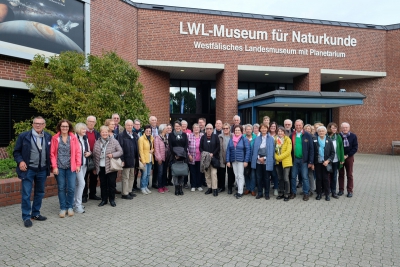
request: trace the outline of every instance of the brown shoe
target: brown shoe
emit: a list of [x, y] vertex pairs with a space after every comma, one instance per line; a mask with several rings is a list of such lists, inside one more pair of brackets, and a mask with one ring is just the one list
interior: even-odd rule
[[256, 196], [256, 192], [254, 191], [252, 191], [251, 194], [252, 196]]
[[289, 199], [293, 199], [296, 198], [296, 194], [290, 194]]
[[305, 194], [304, 193], [303, 200], [304, 201], [308, 201], [309, 199], [309, 195]]
[[247, 195], [251, 192], [249, 190], [245, 190], [243, 194], [246, 195]]

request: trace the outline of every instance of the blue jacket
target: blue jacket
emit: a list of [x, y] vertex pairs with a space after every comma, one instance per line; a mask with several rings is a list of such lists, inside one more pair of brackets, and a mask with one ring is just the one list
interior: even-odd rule
[[[32, 131], [27, 131], [20, 134], [18, 138], [13, 152], [14, 160], [16, 161], [17, 165], [16, 171], [20, 179], [25, 179], [27, 176], [27, 171], [21, 171], [19, 167], [20, 162], [24, 161], [29, 169], [30, 156], [31, 146]], [[48, 177], [50, 174], [50, 164], [51, 166], [50, 157], [50, 148], [51, 140], [52, 136], [48, 133], [44, 131], [44, 136], [45, 140], [44, 141], [46, 145], [46, 173]]]
[[242, 136], [241, 136], [235, 149], [232, 138], [229, 141], [226, 153], [226, 162], [236, 162], [234, 161], [241, 162], [249, 162], [250, 160], [250, 145], [249, 141]]
[[[303, 130], [301, 140], [302, 138], [302, 155], [303, 163], [314, 164], [314, 151], [313, 138], [311, 134]], [[292, 141], [292, 155], [293, 161], [295, 160], [295, 156], [294, 155], [295, 151], [295, 147], [296, 131], [293, 131], [293, 132], [290, 137]]]
[[[269, 171], [273, 171], [274, 166], [275, 162], [274, 156], [275, 151], [274, 146], [274, 138], [267, 134], [266, 147], [266, 170]], [[258, 157], [258, 151], [261, 145], [262, 141], [262, 136], [260, 135], [255, 139], [252, 151], [251, 160], [251, 168], [256, 170], [256, 166]]]

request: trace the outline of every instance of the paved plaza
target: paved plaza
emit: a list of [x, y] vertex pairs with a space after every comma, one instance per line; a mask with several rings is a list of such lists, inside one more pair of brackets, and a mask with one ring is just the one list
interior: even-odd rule
[[366, 155], [356, 154], [354, 169], [355, 185], [353, 198], [349, 199], [344, 195], [337, 200], [332, 198], [330, 202], [315, 199], [315, 194], [307, 203], [298, 195], [296, 199], [285, 202], [274, 198], [257, 200], [249, 195], [238, 200], [225, 192], [216, 197], [199, 192], [184, 191], [185, 195], [178, 197], [171, 192], [164, 194], [154, 192], [146, 197], [140, 194], [132, 200], [116, 199], [117, 207], [97, 207], [98, 201], [89, 200], [86, 204], [86, 213], [62, 219], [58, 217], [59, 208], [57, 196], [44, 199], [41, 213], [49, 218], [44, 222], [34, 221], [31, 228], [24, 228], [19, 204], [0, 208], [0, 266], [333, 266], [400, 266], [400, 177], [400, 156]]

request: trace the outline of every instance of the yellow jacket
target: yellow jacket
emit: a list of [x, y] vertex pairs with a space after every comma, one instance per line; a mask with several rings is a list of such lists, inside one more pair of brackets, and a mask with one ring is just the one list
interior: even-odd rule
[[[152, 163], [154, 163], [154, 158], [153, 154], [150, 154], [150, 151], [152, 148], [154, 153], [154, 139], [152, 135], [150, 138], [152, 147], [150, 149], [150, 144], [145, 134], [144, 134], [138, 139], [139, 153], [140, 160], [143, 164]], [[151, 158], [151, 163], [150, 161], [150, 155], [152, 156]]]
[[[287, 136], [284, 137], [284, 142], [281, 149], [281, 153], [282, 154], [278, 155], [276, 149], [275, 152], [275, 156], [276, 164], [279, 164], [279, 162], [282, 162], [283, 169], [284, 168], [293, 166], [292, 158], [291, 154], [292, 148], [292, 143], [291, 139]], [[276, 137], [275, 139], [275, 147], [276, 145]]]

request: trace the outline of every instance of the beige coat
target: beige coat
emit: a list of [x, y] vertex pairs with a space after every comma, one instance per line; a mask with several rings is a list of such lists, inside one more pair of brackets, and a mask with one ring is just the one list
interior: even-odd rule
[[[112, 153], [113, 157], [114, 158], [118, 158], [122, 156], [123, 155], [123, 151], [119, 143], [116, 139], [113, 138], [112, 137], [106, 147], [106, 155], [108, 154]], [[100, 171], [100, 160], [102, 143], [100, 137], [95, 143], [93, 151], [94, 160], [97, 173], [97, 175]], [[110, 173], [110, 160], [111, 159], [106, 156], [105, 159], [105, 174]]]

